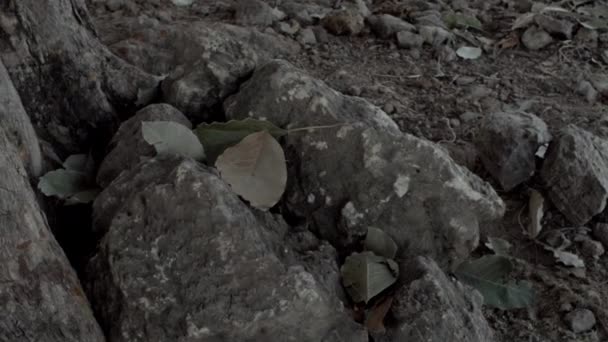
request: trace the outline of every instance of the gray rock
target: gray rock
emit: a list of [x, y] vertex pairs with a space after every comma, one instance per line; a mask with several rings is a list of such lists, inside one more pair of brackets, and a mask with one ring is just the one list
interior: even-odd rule
[[595, 316], [591, 310], [587, 309], [575, 309], [575, 310], [565, 315], [564, 319], [570, 329], [571, 330], [576, 333], [579, 333], [591, 330], [595, 326], [596, 322]]
[[290, 17], [296, 20], [304, 26], [315, 24], [327, 14], [332, 11], [332, 4], [328, 1], [324, 1], [323, 3], [317, 4], [313, 1], [305, 1], [286, 1], [280, 4], [280, 8]]
[[191, 124], [185, 116], [179, 111], [170, 105], [166, 104], [154, 104], [146, 107], [137, 112], [133, 117], [122, 123], [117, 132], [112, 139], [107, 149], [109, 151], [106, 155], [99, 168], [96, 179], [98, 185], [104, 188], [108, 186], [121, 172], [128, 170], [138, 164], [141, 160], [150, 158], [156, 155], [154, 147], [145, 142], [141, 133], [141, 126], [143, 121], [170, 121], [179, 123], [189, 128], [192, 128]]
[[263, 27], [272, 25], [274, 17], [273, 10], [269, 5], [262, 1], [258, 0], [239, 0], [236, 2], [235, 15], [235, 22], [240, 25], [247, 26], [261, 26]]
[[447, 29], [447, 25], [445, 23], [442, 19], [440, 12], [438, 10], [434, 10], [430, 9], [432, 10], [423, 11], [416, 13], [414, 17], [417, 26], [427, 26], [440, 28]]
[[281, 218], [267, 213], [255, 213], [217, 176], [215, 171], [191, 160], [174, 157], [157, 157], [144, 162], [121, 176], [96, 199], [94, 215], [108, 219], [95, 228], [105, 234], [98, 253], [90, 263], [87, 287], [108, 337], [112, 341], [324, 341], [367, 341], [367, 333], [346, 313], [342, 303], [336, 252], [330, 246], [320, 243], [308, 232], [296, 243], [290, 235], [294, 233]]
[[593, 86], [601, 96], [608, 99], [608, 74], [595, 74], [591, 75], [589, 80], [592, 84]]
[[447, 45], [442, 45], [436, 48], [436, 55], [439, 60], [443, 62], [450, 62], [454, 61], [457, 57], [457, 55], [455, 51], [451, 46]]
[[162, 91], [165, 101], [179, 109], [193, 122], [198, 123], [212, 119], [218, 108], [226, 97], [237, 91], [240, 82], [251, 73], [256, 64], [255, 59], [249, 59], [223, 53], [209, 53], [205, 58], [191, 64], [178, 67], [161, 83]]
[[317, 40], [314, 31], [310, 28], [306, 28], [302, 30], [301, 30], [297, 38], [298, 42], [299, 42], [304, 45], [313, 45], [317, 43]]
[[579, 95], [584, 96], [588, 103], [593, 103], [597, 100], [598, 96], [598, 92], [597, 91], [589, 81], [585, 80], [581, 80], [578, 84], [576, 90]]
[[597, 30], [586, 28], [581, 26], [576, 33], [575, 38], [574, 36], [575, 41], [581, 44], [593, 49], [598, 47], [598, 41], [599, 35]]
[[[243, 61], [257, 61], [295, 54], [301, 50], [299, 44], [279, 35], [263, 33], [255, 28], [223, 24], [210, 24], [206, 22], [179, 22], [168, 24], [161, 24], [151, 19], [139, 18], [122, 18], [114, 20], [100, 21], [96, 27], [103, 42], [111, 48], [114, 53], [140, 68], [156, 75], [166, 75], [171, 73], [176, 66], [190, 66], [201, 61], [207, 61], [224, 65], [221, 58], [228, 57], [239, 64]], [[216, 57], [221, 59], [216, 61]]]
[[553, 42], [553, 38], [545, 31], [541, 29], [536, 26], [531, 26], [522, 34], [521, 40], [525, 47], [530, 50], [539, 50], [547, 46]]
[[287, 136], [284, 147], [289, 153], [290, 166], [285, 204], [294, 216], [308, 218], [317, 233], [337, 246], [347, 245], [366, 231], [368, 224], [382, 228], [398, 242], [402, 256], [421, 254], [435, 255], [442, 265], [464, 257], [477, 245], [479, 224], [501, 217], [504, 211], [504, 204], [491, 187], [467, 170], [457, 165], [444, 150], [432, 143], [401, 132], [393, 121], [382, 111], [361, 98], [345, 96], [328, 87], [325, 83], [312, 78], [285, 62], [272, 61], [257, 69], [250, 80], [244, 84], [239, 92], [225, 102], [225, 111], [228, 119], [242, 119], [246, 117], [264, 117], [280, 127], [303, 127], [332, 124], [339, 124], [343, 126], [317, 130], [304, 134], [291, 134]]
[[294, 36], [299, 31], [301, 27], [298, 21], [292, 20], [288, 21], [278, 23], [277, 28], [279, 32], [288, 36]]
[[327, 42], [329, 38], [328, 35], [327, 31], [321, 26], [315, 26], [312, 28], [315, 34], [316, 40], [321, 43], [323, 43]]
[[538, 14], [534, 16], [534, 21], [539, 27], [543, 29], [550, 34], [555, 36], [560, 39], [565, 40], [571, 39], [573, 34], [574, 26], [571, 22], [564, 20], [559, 20], [543, 14]]
[[125, 0], [110, 0], [106, 1], [106, 6], [109, 11], [117, 11], [124, 7], [125, 5]]
[[426, 39], [422, 36], [413, 32], [407, 31], [401, 31], [396, 34], [397, 39], [397, 43], [400, 48], [412, 49], [413, 48], [420, 48], [423, 44]]
[[425, 342], [429, 341], [438, 342], [444, 341], [463, 342], [489, 342], [496, 341], [493, 331], [484, 317], [482, 310], [483, 298], [479, 292], [458, 282], [451, 281], [432, 259], [418, 257], [408, 265], [402, 268], [402, 274], [407, 274], [410, 282], [397, 290], [391, 310], [399, 326], [391, 334], [393, 334], [391, 341]]
[[605, 248], [608, 248], [608, 224], [606, 223], [598, 223], [593, 226], [593, 236], [602, 243]]
[[510, 113], [500, 112], [488, 115], [484, 119], [476, 137], [476, 145], [480, 153], [480, 157], [484, 166], [488, 171], [500, 184], [504, 190], [508, 191], [529, 179], [534, 173], [536, 169], [536, 161], [535, 154], [542, 145], [548, 144], [551, 139], [546, 123], [536, 116], [528, 113]]
[[549, 197], [553, 203], [564, 215], [570, 222], [576, 225], [583, 225], [595, 215], [603, 211], [606, 205], [606, 200], [608, 196], [608, 142], [572, 124], [562, 130], [558, 139], [553, 141], [548, 150], [541, 172], [541, 176], [546, 186]]
[[325, 16], [321, 21], [322, 26], [330, 33], [337, 35], [357, 35], [364, 29], [364, 17], [355, 11], [347, 10], [340, 10], [338, 11], [334, 11]]
[[392, 38], [397, 33], [403, 31], [415, 31], [415, 26], [401, 19], [388, 14], [384, 14], [380, 15], [374, 15], [367, 18], [367, 19], [373, 32], [377, 35], [382, 38]]
[[450, 155], [455, 162], [463, 166], [472, 171], [475, 170], [475, 167], [479, 158], [479, 153], [477, 149], [474, 144], [464, 141], [458, 141], [454, 143], [448, 143], [446, 147]]
[[433, 26], [419, 26], [419, 33], [424, 39], [424, 41], [431, 45], [436, 47], [447, 44], [447, 43], [451, 42], [454, 38], [453, 34], [449, 31], [441, 27]]
[[[0, 317], [0, 341], [23, 342], [29, 341], [70, 342], [88, 341], [97, 342], [105, 341], [104, 336], [95, 318], [76, 274], [50, 229], [31, 186], [21, 153], [11, 140], [25, 132], [6, 134], [4, 125], [0, 125], [0, 293], [0, 302], [2, 306]], [[11, 106], [18, 102], [18, 98], [6, 102], [2, 101], [5, 94], [0, 93], [0, 108], [5, 109], [7, 104]], [[6, 87], [12, 83], [3, 78], [0, 87]], [[19, 122], [28, 122], [24, 118]]]
[[586, 256], [597, 260], [606, 253], [604, 247], [600, 241], [596, 241], [586, 236], [580, 242], [582, 252]]
[[342, 1], [342, 6], [347, 9], [353, 10], [355, 11], [365, 18], [368, 18], [372, 14], [367, 5], [366, 2], [371, 3], [371, 1], [365, 0], [344, 0], [346, 1]]
[[483, 117], [481, 114], [474, 112], [468, 111], [466, 112], [465, 112], [459, 116], [460, 120], [465, 123], [469, 123], [474, 122], [482, 118]]

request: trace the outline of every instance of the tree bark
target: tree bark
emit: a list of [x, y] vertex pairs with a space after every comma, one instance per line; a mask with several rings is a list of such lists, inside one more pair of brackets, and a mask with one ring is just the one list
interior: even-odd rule
[[25, 107], [40, 137], [51, 142], [57, 148], [66, 152], [82, 151], [83, 144], [88, 145], [93, 140], [111, 133], [126, 113], [130, 113], [135, 107], [146, 104], [154, 98], [160, 79], [127, 63], [113, 54], [98, 40], [89, 15], [83, 0], [4, 0], [0, 8], [0, 56], [6, 66]]
[[47, 341], [51, 342], [70, 341], [87, 341], [102, 342], [104, 338], [77, 277], [64, 253], [51, 233], [29, 181], [28, 173], [35, 173], [40, 162], [36, 136], [2, 63], [0, 62], [0, 153], [0, 308], [0, 341]]
[[147, 104], [153, 99], [158, 88], [159, 78], [144, 72], [115, 56], [98, 40], [83, 0], [0, 0], [0, 308], [0, 341], [104, 341], [104, 336], [95, 319], [75, 272], [51, 232], [28, 178], [38, 176], [41, 171], [41, 157], [37, 136], [50, 142], [60, 154], [86, 151], [99, 137], [109, 138], [123, 117], [138, 106]]

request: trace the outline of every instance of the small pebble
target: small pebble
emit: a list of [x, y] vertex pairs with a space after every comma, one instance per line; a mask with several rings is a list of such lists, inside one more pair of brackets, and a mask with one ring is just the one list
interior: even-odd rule
[[471, 76], [461, 76], [457, 78], [456, 77], [455, 83], [458, 85], [462, 86], [470, 84], [476, 81], [476, 78]]
[[589, 81], [583, 80], [578, 85], [576, 89], [576, 91], [579, 95], [584, 96], [588, 103], [594, 103], [597, 99], [598, 95], [597, 91]]
[[465, 112], [459, 116], [460, 121], [464, 123], [469, 123], [473, 121], [478, 120], [482, 117], [481, 114], [473, 112], [467, 111], [469, 112]]
[[596, 319], [592, 311], [588, 309], [576, 309], [565, 315], [564, 319], [570, 329], [571, 330], [576, 333], [579, 333], [591, 330], [596, 324]]
[[419, 48], [424, 44], [424, 39], [421, 35], [408, 31], [402, 31], [397, 33], [396, 38], [397, 36], [397, 43], [400, 48], [411, 49], [415, 48]]
[[595, 259], [599, 259], [605, 252], [604, 246], [603, 246], [601, 242], [587, 238], [581, 244], [582, 250], [585, 255], [591, 257]]
[[313, 45], [317, 43], [317, 40], [314, 31], [310, 28], [305, 28], [300, 31], [297, 38], [298, 42], [299, 42], [304, 45]]
[[361, 87], [355, 85], [348, 87], [348, 94], [354, 96], [360, 96], [362, 92], [362, 91]]
[[385, 104], [384, 103], [383, 110], [385, 113], [390, 114], [394, 113], [395, 109], [395, 106], [390, 102], [389, 102]]
[[409, 52], [409, 56], [413, 59], [419, 59], [421, 55], [421, 53], [419, 49], [410, 49]]
[[278, 31], [286, 35], [290, 36], [294, 36], [300, 29], [300, 25], [297, 21], [293, 20], [289, 20], [291, 21], [285, 21], [278, 23], [277, 27]]
[[575, 36], [575, 41], [591, 48], [597, 48], [598, 44], [599, 35], [597, 31], [598, 30], [594, 30], [583, 27], [580, 27]]
[[608, 247], [608, 223], [598, 223], [593, 226], [593, 230], [592, 232], [594, 237], [602, 243], [605, 248]]
[[523, 44], [527, 49], [532, 50], [539, 50], [547, 46], [553, 42], [552, 37], [545, 31], [535, 26], [531, 26], [522, 34], [521, 40]]
[[328, 34], [326, 30], [323, 27], [319, 26], [315, 26], [311, 29], [314, 31], [315, 35], [317, 41], [321, 43], [326, 43], [328, 40]]

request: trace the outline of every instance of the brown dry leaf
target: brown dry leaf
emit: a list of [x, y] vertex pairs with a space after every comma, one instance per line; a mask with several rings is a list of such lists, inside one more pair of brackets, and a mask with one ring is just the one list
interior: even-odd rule
[[385, 333], [386, 330], [384, 326], [384, 319], [390, 309], [392, 305], [393, 300], [393, 296], [388, 296], [381, 301], [377, 303], [370, 309], [366, 321], [365, 325], [367, 329], [371, 332], [376, 333]]
[[496, 43], [496, 47], [501, 50], [513, 48], [517, 47], [519, 44], [519, 36], [516, 32], [512, 32]]
[[221, 177], [231, 186], [234, 191], [255, 207], [262, 210], [267, 210], [276, 204], [280, 199], [285, 190], [287, 177], [286, 162], [283, 149], [267, 130], [248, 135], [239, 143], [227, 149], [218, 158], [215, 165], [220, 172]]

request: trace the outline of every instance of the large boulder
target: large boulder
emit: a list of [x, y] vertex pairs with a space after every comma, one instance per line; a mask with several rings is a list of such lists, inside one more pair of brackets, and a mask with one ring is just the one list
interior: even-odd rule
[[284, 128], [298, 128], [323, 125], [339, 125], [334, 127], [289, 133], [283, 142], [289, 162], [288, 190], [284, 198], [287, 209], [293, 216], [308, 219], [314, 231], [340, 248], [346, 246], [364, 234], [370, 225], [384, 230], [398, 243], [402, 258], [420, 254], [432, 255], [443, 266], [465, 258], [478, 244], [479, 228], [482, 223], [500, 218], [505, 210], [503, 202], [490, 186], [466, 169], [457, 165], [442, 148], [430, 142], [401, 132], [395, 123], [382, 111], [361, 98], [345, 96], [283, 61], [275, 60], [261, 66], [236, 94], [224, 103], [228, 119], [264, 118]]
[[456, 281], [450, 280], [432, 259], [422, 257], [418, 257], [402, 269], [412, 281], [397, 290], [391, 311], [398, 325], [390, 330], [392, 341], [425, 342], [489, 342], [496, 341], [493, 331], [484, 317], [482, 309], [483, 297], [479, 292]]
[[96, 181], [98, 185], [105, 188], [123, 171], [127, 170], [136, 165], [144, 158], [149, 158], [157, 154], [154, 148], [144, 140], [141, 131], [143, 121], [169, 121], [178, 123], [192, 129], [191, 124], [185, 116], [179, 111], [170, 105], [166, 104], [152, 104], [138, 111], [133, 117], [122, 123], [118, 130], [107, 147], [108, 152], [102, 162], [97, 173]]
[[586, 223], [594, 216], [600, 213], [605, 209], [608, 196], [608, 141], [598, 137], [574, 125], [569, 125], [560, 132], [559, 138], [550, 145], [541, 173], [542, 180], [546, 186], [549, 197], [554, 205], [558, 208], [571, 223], [577, 225], [582, 225]]
[[[105, 234], [98, 253], [89, 266], [88, 289], [108, 338], [115, 341], [367, 341], [367, 333], [350, 318], [339, 298], [343, 297], [339, 284], [336, 251], [330, 246], [319, 242], [312, 236], [295, 241], [291, 230], [280, 217], [253, 211], [212, 170], [191, 160], [174, 157], [155, 157], [120, 175], [95, 201], [95, 215], [106, 219], [95, 223], [96, 229]], [[301, 241], [309, 241], [309, 247]]]
[[546, 123], [533, 114], [522, 112], [500, 112], [490, 114], [485, 117], [477, 135], [476, 142], [477, 148], [484, 166], [493, 177], [499, 182], [503, 189], [508, 191], [531, 178], [536, 169], [536, 154], [540, 147], [549, 143], [551, 137]]
[[2, 309], [0, 316], [0, 341], [45, 341], [54, 342], [105, 341], [104, 337], [97, 323], [74, 270], [50, 230], [29, 181], [29, 176], [35, 176], [40, 160], [38, 142], [27, 117], [18, 117], [26, 114], [3, 67], [0, 63], [0, 152], [0, 305]]
[[[250, 75], [258, 62], [281, 56], [285, 56], [298, 53], [300, 45], [277, 34], [264, 33], [254, 28], [247, 28], [220, 23], [212, 24], [205, 22], [162, 24], [154, 19], [143, 17], [141, 18], [121, 18], [97, 23], [101, 39], [119, 56], [134, 65], [155, 75], [166, 76], [161, 86], [163, 100], [179, 109], [195, 124], [205, 120], [221, 119], [221, 105], [224, 98], [235, 92], [242, 80]], [[145, 98], [146, 93], [140, 95]]]

